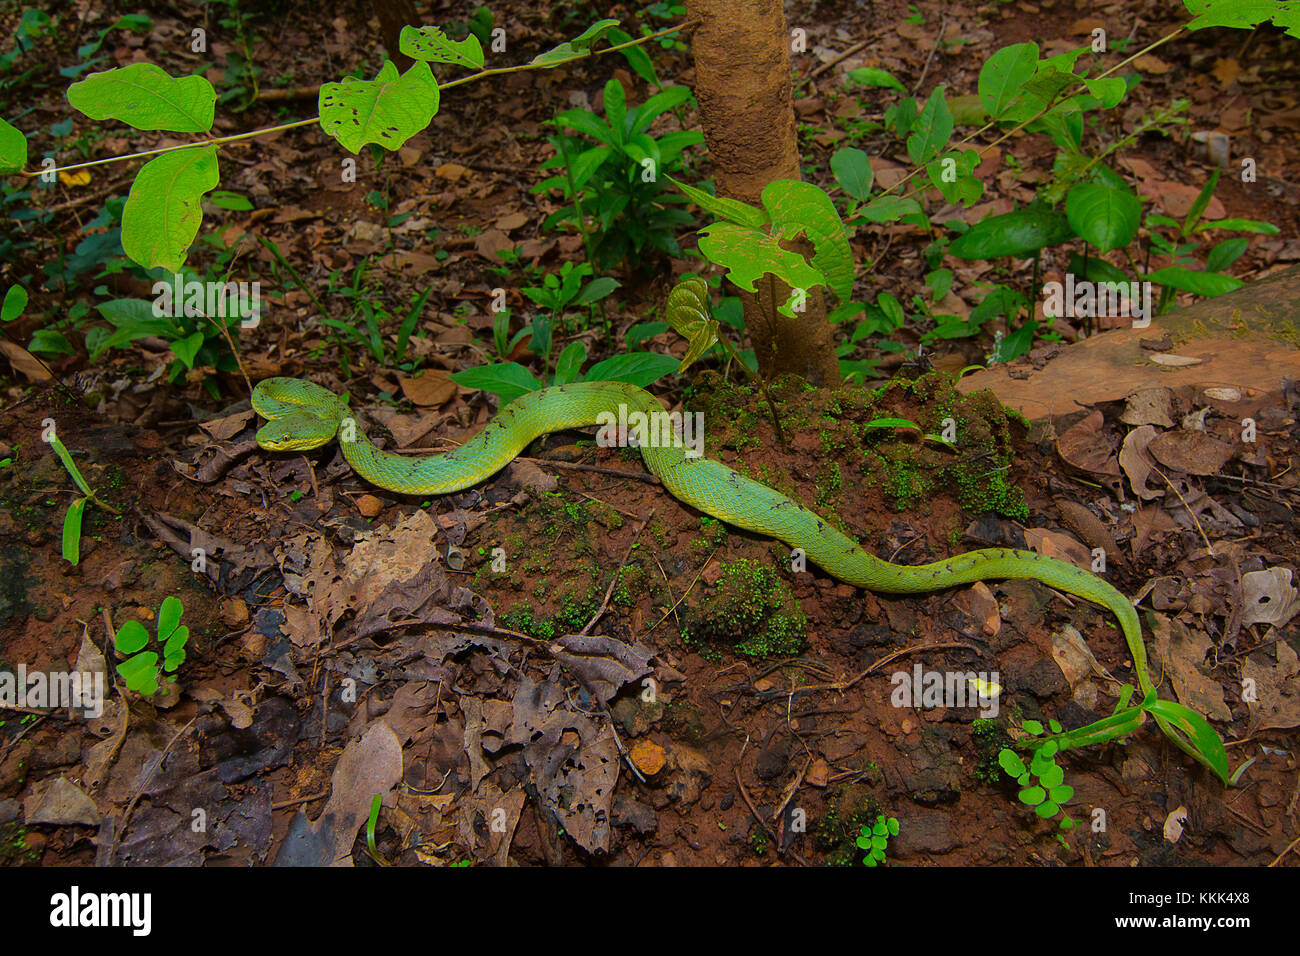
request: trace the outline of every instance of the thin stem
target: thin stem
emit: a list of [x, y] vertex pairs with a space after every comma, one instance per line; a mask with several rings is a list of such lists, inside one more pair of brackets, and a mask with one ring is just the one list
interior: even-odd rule
[[[318, 115], [311, 118], [230, 136], [214, 137], [190, 143], [136, 152], [73, 165], [33, 171], [23, 171], [22, 175], [31, 177], [101, 165], [180, 150], [227, 143], [319, 123]], [[646, 35], [637, 39], [596, 51], [586, 51], [563, 59], [540, 64], [533, 63], [481, 70], [477, 73], [437, 85], [440, 91], [491, 76], [560, 66], [581, 59], [602, 55], [645, 43], [650, 40], [683, 30], [700, 22], [698, 18], [677, 26]]]

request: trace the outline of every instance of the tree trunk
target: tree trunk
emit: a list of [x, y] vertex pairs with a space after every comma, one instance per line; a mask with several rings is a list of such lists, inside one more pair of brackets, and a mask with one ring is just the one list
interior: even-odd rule
[[400, 52], [399, 40], [402, 28], [407, 25], [419, 26], [421, 22], [414, 8], [413, 0], [375, 0], [372, 7], [380, 22], [384, 45], [388, 56], [400, 71], [404, 71], [414, 62]]
[[[774, 179], [801, 179], [794, 118], [788, 31], [781, 0], [687, 0], [688, 17], [702, 19], [691, 40], [696, 75], [695, 86], [703, 132], [713, 165], [718, 194], [759, 206], [763, 188]], [[841, 380], [821, 288], [808, 291], [806, 310], [790, 320], [775, 310], [790, 297], [786, 284], [762, 279], [757, 284], [757, 295], [741, 292], [746, 322], [762, 374], [769, 378], [789, 371], [817, 385], [836, 385]]]

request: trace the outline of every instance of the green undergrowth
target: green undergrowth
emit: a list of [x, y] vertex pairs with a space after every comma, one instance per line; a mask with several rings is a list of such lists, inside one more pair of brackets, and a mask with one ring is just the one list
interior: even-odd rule
[[[868, 488], [878, 493], [881, 505], [896, 511], [924, 511], [936, 497], [948, 496], [970, 513], [994, 513], [1021, 521], [1028, 517], [1024, 494], [1009, 478], [1014, 449], [1013, 429], [1022, 437], [1028, 430], [1022, 417], [1005, 409], [990, 390], [961, 395], [947, 374], [935, 371], [913, 380], [897, 379], [876, 390], [854, 385], [821, 390], [787, 377], [772, 388], [791, 450], [779, 448], [762, 400], [754, 388], [727, 383], [715, 374], [705, 373], [686, 391], [685, 408], [704, 412], [710, 457], [736, 458], [732, 465], [808, 506], [843, 529], [842, 513], [862, 513], [862, 501], [845, 502], [845, 493]], [[801, 494], [789, 467], [762, 458], [795, 455], [815, 484], [815, 501]], [[921, 431], [875, 425], [883, 419], [906, 419]], [[921, 438], [928, 434], [950, 438], [953, 449]]]
[[723, 647], [747, 656], [765, 657], [798, 654], [804, 646], [807, 622], [802, 610], [794, 599], [789, 583], [773, 568], [750, 559], [742, 558], [722, 566], [721, 575], [683, 618], [682, 637], [685, 644], [707, 657], [715, 656]]

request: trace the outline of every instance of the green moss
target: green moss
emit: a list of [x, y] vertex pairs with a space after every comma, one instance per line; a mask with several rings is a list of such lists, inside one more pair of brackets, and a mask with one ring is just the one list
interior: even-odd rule
[[523, 633], [540, 639], [547, 640], [553, 639], [556, 635], [556, 626], [553, 620], [536, 621], [534, 607], [526, 602], [521, 602], [514, 605], [500, 618], [502, 625], [506, 628]]
[[874, 823], [876, 816], [882, 812], [874, 796], [861, 783], [852, 783], [841, 787], [829, 800], [827, 810], [818, 823], [814, 835], [814, 845], [824, 853], [826, 865], [835, 866], [851, 866], [856, 864], [860, 855], [856, 840], [862, 826]]
[[805, 641], [806, 618], [792, 595], [789, 585], [772, 568], [748, 559], [741, 559], [724, 566], [717, 582], [683, 625], [683, 638], [688, 644], [699, 648], [722, 645], [731, 647], [736, 653], [760, 657], [795, 654], [802, 650]]
[[621, 568], [618, 573], [618, 579], [611, 597], [611, 603], [621, 606], [628, 607], [635, 605], [641, 596], [646, 592], [648, 584], [645, 570], [640, 564], [630, 564]]
[[39, 860], [39, 855], [30, 848], [24, 840], [28, 832], [27, 828], [16, 822], [0, 825], [0, 866], [15, 866]]
[[1011, 739], [1002, 720], [996, 719], [976, 718], [971, 725], [972, 737], [979, 749], [979, 757], [974, 772], [976, 778], [988, 783], [995, 784], [1002, 780], [1004, 775], [998, 762], [998, 756], [1001, 750], [1011, 745]]

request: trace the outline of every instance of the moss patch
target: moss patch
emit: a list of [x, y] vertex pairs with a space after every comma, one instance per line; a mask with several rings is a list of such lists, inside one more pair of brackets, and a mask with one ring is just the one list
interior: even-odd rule
[[689, 646], [724, 645], [741, 654], [760, 657], [795, 654], [803, 650], [806, 634], [806, 618], [793, 596], [788, 583], [771, 568], [749, 559], [740, 559], [723, 567], [721, 576], [697, 607], [686, 616], [682, 636]]

